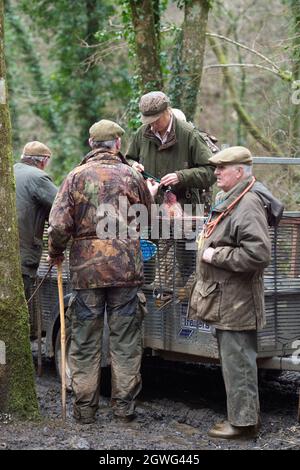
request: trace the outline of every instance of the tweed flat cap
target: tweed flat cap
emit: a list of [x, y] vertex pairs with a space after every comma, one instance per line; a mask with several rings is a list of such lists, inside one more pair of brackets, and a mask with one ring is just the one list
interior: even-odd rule
[[209, 161], [215, 165], [239, 164], [239, 163], [248, 165], [252, 165], [252, 157], [251, 153], [247, 148], [240, 146], [233, 146], [235, 147], [230, 147], [223, 150], [210, 157]]
[[100, 142], [113, 140], [121, 136], [125, 133], [124, 129], [114, 122], [109, 120], [102, 119], [91, 126], [89, 130], [90, 137], [95, 141], [99, 141]]
[[141, 114], [141, 121], [145, 124], [150, 124], [156, 121], [170, 105], [170, 101], [168, 97], [164, 93], [160, 91], [154, 91], [146, 94], [142, 96], [140, 100], [139, 107]]
[[23, 156], [46, 156], [51, 157], [52, 153], [50, 149], [45, 145], [42, 143], [38, 141], [31, 141], [33, 142], [28, 142], [24, 147], [23, 152]]

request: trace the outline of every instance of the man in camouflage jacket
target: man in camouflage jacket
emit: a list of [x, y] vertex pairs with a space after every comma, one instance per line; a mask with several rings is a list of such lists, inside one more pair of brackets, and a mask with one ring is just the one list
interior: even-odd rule
[[[133, 419], [135, 399], [141, 388], [140, 368], [142, 351], [141, 336], [141, 319], [137, 309], [138, 291], [143, 282], [143, 262], [138, 238], [119, 237], [120, 224], [134, 225], [134, 215], [129, 215], [126, 221], [120, 210], [120, 197], [127, 202], [129, 208], [136, 204], [143, 204], [150, 214], [153, 198], [143, 178], [127, 164], [124, 158], [119, 152], [123, 129], [112, 121], [102, 120], [90, 127], [90, 144], [92, 151], [86, 155], [82, 162], [67, 176], [58, 193], [51, 212], [49, 222], [49, 262], [56, 263], [60, 261], [69, 239], [73, 237], [70, 252], [70, 270], [73, 293], [70, 303], [72, 322], [72, 335], [70, 357], [73, 390], [75, 396], [74, 417], [82, 423], [89, 423], [94, 421], [99, 399], [101, 348], [105, 308], [106, 309], [110, 335], [110, 349], [112, 373], [112, 404], [115, 416], [126, 420]], [[117, 231], [109, 234], [105, 231], [111, 222], [115, 222]]]

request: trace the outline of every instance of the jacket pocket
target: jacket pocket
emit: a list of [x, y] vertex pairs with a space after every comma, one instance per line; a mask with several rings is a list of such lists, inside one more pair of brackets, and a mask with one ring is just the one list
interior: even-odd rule
[[220, 313], [221, 293], [220, 286], [218, 282], [206, 282], [197, 280], [194, 284], [192, 288], [191, 293], [190, 300], [188, 308], [188, 314], [189, 318], [196, 319], [209, 322], [217, 322], [220, 317]]

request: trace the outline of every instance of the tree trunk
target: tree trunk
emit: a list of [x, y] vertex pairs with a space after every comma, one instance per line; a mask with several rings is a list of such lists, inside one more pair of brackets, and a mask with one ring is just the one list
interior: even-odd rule
[[[83, 66], [79, 69], [79, 75], [82, 79], [80, 89], [80, 94], [78, 94], [77, 101], [76, 112], [80, 129], [80, 142], [84, 151], [86, 151], [86, 143], [88, 139], [89, 132], [89, 128], [95, 121], [99, 120], [99, 112], [101, 116], [101, 109], [97, 106], [95, 106], [95, 101], [94, 97], [95, 91], [95, 83], [99, 83], [99, 76], [101, 75], [102, 71], [99, 66], [91, 67], [87, 73]], [[94, 35], [101, 29], [101, 19], [97, 14], [97, 0], [87, 0], [82, 4], [86, 9], [86, 19], [87, 17], [85, 40], [89, 43], [94, 45], [95, 41]], [[90, 51], [85, 48], [80, 48], [78, 56], [80, 63], [83, 63], [90, 56]], [[101, 91], [97, 90], [97, 91], [101, 96]]]
[[[23, 25], [17, 13], [13, 8], [10, 2], [6, 0], [5, 4], [5, 8], [7, 19], [14, 31], [15, 41], [17, 45], [25, 56], [26, 65], [33, 79], [38, 95], [43, 97], [43, 102], [38, 102], [41, 100], [32, 100], [30, 105], [34, 113], [42, 119], [43, 119], [53, 133], [57, 135], [59, 132], [59, 128], [57, 116], [55, 116], [52, 108], [50, 92], [41, 68], [39, 57], [37, 56], [35, 46], [30, 36]], [[46, 105], [44, 102], [45, 98], [47, 100]]]
[[[294, 80], [296, 81], [300, 81], [300, 0], [291, 0], [290, 3], [293, 23], [292, 32], [293, 41], [292, 42], [292, 58], [293, 64], [292, 68]], [[291, 134], [291, 154], [295, 156], [300, 156], [300, 103], [296, 104], [292, 104]]]
[[206, 36], [205, 36], [210, 5], [209, 1], [205, 0], [187, 0], [185, 3], [185, 14], [183, 26], [182, 68], [182, 89], [181, 108], [187, 116], [187, 119], [193, 121], [197, 105], [197, 99], [200, 87], [204, 59]]
[[157, 16], [157, 10], [155, 14], [152, 0], [130, 0], [129, 3], [131, 11], [132, 20], [135, 36], [135, 46], [140, 77], [141, 85], [141, 92], [147, 92], [153, 90], [163, 90], [163, 81], [159, 53], [159, 33], [156, 27], [158, 23]]
[[0, 0], [0, 189], [0, 250], [1, 254], [0, 275], [0, 412], [11, 412], [23, 417], [34, 417], [38, 415], [38, 407], [34, 384], [34, 372], [29, 339], [29, 330], [28, 311], [25, 301], [20, 266], [18, 243], [16, 210], [15, 203], [14, 181], [12, 165], [11, 128], [8, 105], [4, 53], [4, 13], [3, 0]]

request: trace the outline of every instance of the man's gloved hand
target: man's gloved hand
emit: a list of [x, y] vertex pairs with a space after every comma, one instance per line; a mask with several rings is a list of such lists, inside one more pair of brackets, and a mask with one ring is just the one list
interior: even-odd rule
[[64, 261], [64, 255], [61, 255], [54, 258], [49, 256], [48, 254], [47, 260], [48, 264], [52, 265], [51, 266], [55, 265], [56, 266], [60, 264]]

